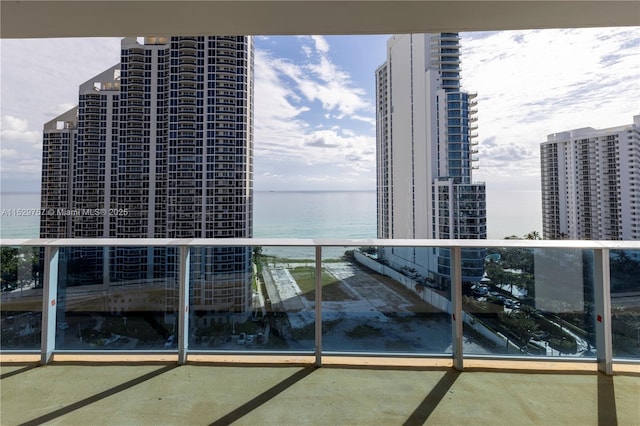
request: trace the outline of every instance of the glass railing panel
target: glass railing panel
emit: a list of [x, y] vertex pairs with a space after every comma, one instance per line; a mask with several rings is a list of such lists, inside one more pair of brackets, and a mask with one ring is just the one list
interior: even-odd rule
[[[207, 248], [193, 247], [191, 257], [190, 299], [191, 313], [189, 320], [190, 335], [189, 350], [240, 352], [248, 351], [289, 352], [312, 352], [315, 346], [315, 304], [313, 283], [300, 277], [297, 273], [301, 270], [313, 269], [315, 262], [315, 247], [233, 247]], [[208, 277], [195, 275], [196, 269], [221, 268], [227, 269], [215, 272]], [[209, 257], [201, 255], [203, 250], [217, 257], [217, 262], [210, 262]]]
[[261, 279], [262, 289], [267, 302], [267, 322], [271, 328], [268, 347], [273, 350], [300, 351], [313, 351], [315, 347], [315, 308], [316, 304], [315, 281], [315, 247], [264, 247], [262, 254], [256, 261], [261, 264]]
[[43, 295], [42, 285], [43, 273], [43, 263], [39, 254], [45, 252], [38, 247], [26, 247], [1, 247], [1, 258], [0, 263], [1, 273], [0, 277], [1, 289], [0, 311], [1, 331], [1, 350], [15, 350], [24, 351], [39, 350], [41, 346], [41, 338]]
[[476, 342], [478, 346], [465, 346], [465, 355], [493, 355], [559, 357], [563, 356], [595, 358], [593, 259], [593, 250], [565, 249], [489, 248], [485, 260], [485, 277], [479, 282], [463, 282], [464, 341]]
[[168, 247], [61, 247], [59, 255], [56, 314], [57, 319], [56, 350], [177, 350], [178, 308], [178, 248]]
[[612, 250], [610, 254], [611, 310], [612, 316], [611, 321], [613, 353], [614, 358], [640, 358], [640, 250]]
[[262, 247], [260, 252], [256, 259], [256, 263], [259, 267], [262, 293], [266, 301], [266, 321], [270, 328], [268, 348], [272, 350], [285, 351], [313, 351], [315, 347], [315, 282], [313, 273], [315, 266], [315, 247]]
[[244, 336], [252, 334], [257, 335], [260, 330], [256, 320], [257, 308], [254, 304], [254, 285], [251, 262], [252, 254], [251, 247], [191, 247], [189, 283], [189, 348], [195, 350], [233, 350], [246, 347]]
[[437, 261], [433, 257], [438, 251], [432, 248], [396, 247], [353, 247], [340, 249], [335, 255], [323, 254], [322, 265], [322, 314], [323, 322], [322, 326], [323, 350], [330, 352], [349, 352], [403, 354], [452, 354], [452, 330], [449, 312], [451, 308], [448, 277], [429, 272], [429, 261], [433, 272], [437, 267]]

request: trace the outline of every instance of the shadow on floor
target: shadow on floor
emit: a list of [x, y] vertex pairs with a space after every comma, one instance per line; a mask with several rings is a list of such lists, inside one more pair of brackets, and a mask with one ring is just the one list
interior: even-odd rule
[[23, 367], [16, 370], [5, 373], [1, 375], [0, 376], [0, 380], [8, 378], [25, 372], [38, 367], [41, 365], [39, 364], [35, 363]]
[[306, 377], [316, 370], [314, 367], [308, 367], [302, 369], [254, 398], [226, 415], [211, 423], [211, 426], [217, 426], [228, 425], [236, 421], [247, 414], [256, 409], [293, 385]]
[[423, 425], [453, 385], [458, 377], [460, 376], [461, 372], [457, 370], [448, 370], [433, 388], [418, 407], [414, 411], [404, 423], [404, 426]]
[[597, 411], [598, 413], [598, 426], [615, 426], [618, 424], [614, 385], [613, 381], [615, 377], [609, 376], [603, 373], [598, 373], [597, 389], [598, 405]]
[[136, 378], [79, 401], [56, 410], [24, 423], [20, 426], [33, 426], [42, 424], [53, 420], [57, 418], [84, 407], [137, 385], [174, 369], [179, 365], [174, 363], [173, 365], [169, 365]]

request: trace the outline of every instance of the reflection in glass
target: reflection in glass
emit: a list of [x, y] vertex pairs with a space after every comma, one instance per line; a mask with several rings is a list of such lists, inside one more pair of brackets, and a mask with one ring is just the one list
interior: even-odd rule
[[239, 339], [241, 332], [245, 336], [252, 333], [255, 318], [252, 278], [251, 247], [191, 247], [189, 284], [190, 316], [189, 320], [190, 330], [190, 347], [194, 349], [232, 349]]
[[[463, 310], [465, 314], [465, 340], [483, 342], [483, 346], [490, 348], [490, 353], [524, 356], [550, 356], [595, 357], [595, 337], [593, 311], [594, 304], [593, 263], [593, 254], [592, 250], [561, 249], [490, 248], [485, 261], [485, 277], [478, 283], [463, 286]], [[484, 350], [476, 352], [472, 346], [465, 350], [465, 354], [485, 354]]]
[[79, 350], [140, 350], [175, 349], [177, 345], [176, 333], [177, 321], [178, 285], [176, 248], [142, 247], [61, 247], [59, 253], [57, 301], [57, 312], [56, 349]]
[[640, 250], [611, 250], [610, 257], [611, 303], [613, 356], [619, 358], [640, 358]]
[[[441, 272], [450, 264], [450, 255], [432, 247], [322, 247], [322, 348], [325, 352], [452, 354], [450, 277]], [[490, 248], [485, 251], [483, 277], [475, 282], [462, 275], [462, 305], [464, 325], [463, 354], [596, 358], [594, 304], [594, 250], [568, 249]], [[316, 270], [313, 247], [191, 247], [189, 271], [189, 349], [196, 351], [243, 351], [312, 352], [315, 347]], [[55, 328], [57, 350], [177, 350], [180, 259], [178, 247], [60, 247], [59, 254]], [[2, 302], [0, 306], [2, 350], [39, 350], [41, 345], [44, 249], [27, 247], [2, 247]], [[616, 358], [640, 358], [640, 250], [610, 250], [612, 352]], [[435, 261], [424, 265], [420, 261], [431, 258]]]
[[[300, 278], [297, 274], [301, 269], [314, 268], [314, 249], [307, 247], [237, 247], [206, 249], [193, 247], [192, 252], [190, 282], [190, 337], [189, 346], [191, 350], [216, 351], [312, 351], [315, 344], [315, 324], [313, 283]], [[201, 253], [211, 251], [212, 258]]]
[[42, 272], [43, 268], [40, 259], [40, 247], [2, 247], [0, 263], [1, 273], [0, 279], [1, 285], [0, 317], [1, 325], [1, 346], [3, 350], [39, 350], [41, 343], [42, 311]]
[[[452, 350], [452, 333], [449, 312], [451, 304], [448, 291], [438, 288], [440, 283], [429, 279], [429, 274], [420, 274], [421, 265], [393, 261], [404, 254], [414, 254], [413, 248], [388, 248], [363, 247], [359, 248], [345, 248], [340, 257], [323, 255], [322, 264], [322, 284], [323, 350], [341, 352], [410, 353], [450, 354]], [[422, 251], [431, 251], [431, 248], [421, 248]]]

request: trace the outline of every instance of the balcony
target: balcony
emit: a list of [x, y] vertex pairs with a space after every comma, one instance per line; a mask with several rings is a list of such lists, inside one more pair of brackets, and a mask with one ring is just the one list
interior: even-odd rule
[[490, 424], [499, 419], [504, 422], [542, 424], [633, 424], [637, 419], [637, 378], [630, 376], [609, 377], [592, 373], [578, 374], [561, 371], [541, 375], [518, 371], [479, 370], [462, 373], [442, 366], [429, 368], [386, 368], [381, 361], [377, 366], [353, 365], [348, 369], [327, 367], [316, 369], [299, 365], [277, 366], [262, 365], [224, 366], [187, 365], [178, 367], [175, 363], [160, 361], [154, 364], [79, 365], [59, 364], [45, 368], [34, 368], [33, 364], [3, 364], [1, 371], [3, 382], [3, 422], [10, 424], [38, 424], [49, 422], [72, 424], [94, 424], [97, 418], [115, 424], [183, 424], [187, 423], [218, 424], [297, 424], [303, 418], [310, 424], [432, 424], [455, 425], [469, 423]]
[[[210, 423], [294, 423], [304, 417], [316, 424], [353, 422], [367, 424], [494, 422], [498, 418], [508, 423], [569, 424], [633, 424], [637, 419], [637, 391], [640, 350], [632, 341], [621, 358], [621, 314], [638, 311], [637, 297], [619, 297], [614, 271], [621, 262], [620, 248], [635, 259], [640, 252], [640, 243], [591, 241], [340, 240], [336, 241], [239, 239], [215, 240], [2, 240], [2, 248], [19, 247], [18, 257], [33, 263], [44, 246], [41, 288], [29, 268], [17, 270], [21, 287], [2, 292], [2, 344], [3, 421], [12, 424], [57, 421], [84, 425], [109, 412], [109, 423], [166, 423], [198, 418]], [[508, 293], [506, 288], [471, 289], [459, 278], [464, 250], [481, 246], [535, 253], [535, 294], [532, 314], [547, 318], [546, 328], [524, 332], [514, 325], [507, 335], [486, 333], [494, 327], [486, 312], [500, 308], [504, 316], [521, 309], [499, 299]], [[453, 284], [447, 290], [423, 279], [418, 272], [387, 263], [376, 266], [379, 250], [413, 250], [421, 247], [449, 249]], [[261, 262], [257, 292], [248, 291], [239, 304], [226, 302], [228, 296], [251, 281], [252, 274], [245, 269], [253, 245], [288, 259]], [[559, 296], [549, 295], [566, 269], [583, 270], [585, 258], [592, 259], [593, 279], [567, 285], [565, 302], [583, 306], [543, 306]], [[165, 265], [190, 274], [165, 272], [152, 279], [140, 276], [140, 269], [153, 267], [148, 261], [153, 250], [167, 251]], [[82, 276], [79, 257], [101, 266], [109, 257], [121, 267], [111, 269], [111, 281], [105, 282], [103, 274]], [[580, 331], [574, 319], [590, 312], [591, 331]], [[583, 332], [592, 333], [592, 345], [576, 350]], [[207, 306], [227, 307], [227, 313], [196, 311]], [[544, 335], [550, 325], [565, 335], [564, 339]], [[592, 287], [594, 304], [585, 304], [586, 283]], [[354, 249], [352, 260], [336, 262], [335, 258]], [[286, 287], [292, 276], [298, 292]], [[379, 268], [385, 279], [364, 267]], [[487, 343], [502, 338], [503, 348]], [[33, 367], [55, 361], [47, 370]], [[202, 264], [215, 268], [205, 274]], [[230, 272], [219, 265], [231, 265]]]

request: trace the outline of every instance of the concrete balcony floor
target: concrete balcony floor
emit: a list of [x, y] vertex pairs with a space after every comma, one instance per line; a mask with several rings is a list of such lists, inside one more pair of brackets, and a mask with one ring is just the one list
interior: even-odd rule
[[571, 364], [562, 364], [552, 371], [510, 368], [509, 362], [496, 362], [492, 368], [472, 367], [461, 373], [437, 361], [430, 366], [370, 365], [366, 362], [345, 364], [319, 367], [287, 364], [250, 364], [192, 363], [181, 366], [174, 362], [116, 363], [58, 362], [45, 366], [21, 363], [4, 363], [1, 367], [1, 425], [62, 424], [67, 425], [220, 425], [232, 423], [242, 425], [396, 425], [428, 424], [451, 425], [637, 425], [640, 418], [640, 373], [636, 365], [627, 371], [610, 376], [595, 372], [592, 367], [574, 369]]

